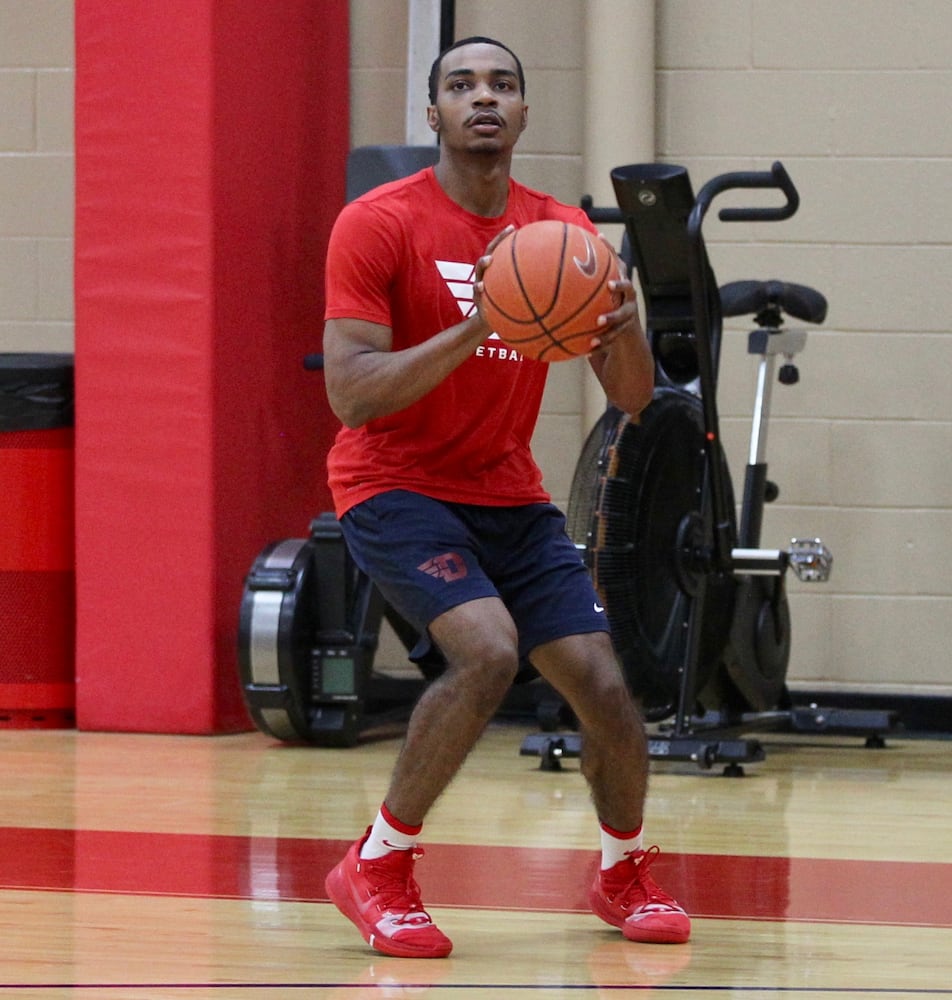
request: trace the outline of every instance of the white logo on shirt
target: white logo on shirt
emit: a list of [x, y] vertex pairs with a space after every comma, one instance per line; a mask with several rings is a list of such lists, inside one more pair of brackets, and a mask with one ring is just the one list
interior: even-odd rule
[[[474, 287], [475, 265], [463, 262], [436, 260], [436, 265], [448, 288], [453, 295], [464, 318], [472, 316], [476, 310], [474, 299]], [[522, 355], [515, 349], [501, 345], [488, 345], [484, 343], [477, 348], [475, 353], [477, 357], [506, 361], [522, 361]], [[497, 341], [502, 339], [493, 331], [487, 339]]]
[[437, 260], [436, 265], [440, 273], [457, 302], [464, 318], [468, 318], [475, 312], [474, 293], [474, 283], [475, 265], [469, 263]]

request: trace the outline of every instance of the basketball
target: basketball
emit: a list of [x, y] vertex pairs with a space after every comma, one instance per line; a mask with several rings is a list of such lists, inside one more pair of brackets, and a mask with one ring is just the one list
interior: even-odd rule
[[492, 259], [482, 278], [484, 286], [479, 311], [503, 341], [527, 357], [547, 362], [564, 361], [589, 353], [591, 339], [598, 334], [597, 317], [618, 308], [622, 296], [609, 290], [608, 282], [619, 277], [619, 268], [616, 256], [601, 239], [576, 224], [553, 220], [544, 220], [529, 224], [505, 237], [492, 253]]

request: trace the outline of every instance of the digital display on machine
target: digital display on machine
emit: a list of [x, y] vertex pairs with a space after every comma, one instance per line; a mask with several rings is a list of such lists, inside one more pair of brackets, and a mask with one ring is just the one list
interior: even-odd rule
[[353, 657], [328, 657], [324, 656], [321, 665], [321, 687], [323, 695], [339, 695], [348, 696], [356, 694], [355, 673], [355, 663]]

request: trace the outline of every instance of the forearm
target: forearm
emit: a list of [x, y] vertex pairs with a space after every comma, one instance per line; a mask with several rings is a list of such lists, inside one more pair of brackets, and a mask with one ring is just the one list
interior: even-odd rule
[[650, 348], [639, 323], [631, 331], [622, 333], [615, 337], [607, 347], [596, 350], [590, 357], [590, 362], [611, 404], [634, 416], [640, 413], [652, 399], [654, 384], [654, 361]]
[[329, 322], [325, 334], [325, 377], [329, 401], [335, 414], [348, 427], [357, 427], [409, 407], [432, 390], [469, 357], [491, 332], [477, 314], [415, 346], [397, 351], [389, 350], [389, 331], [386, 331], [387, 346], [378, 338], [359, 340], [344, 335], [339, 323]]

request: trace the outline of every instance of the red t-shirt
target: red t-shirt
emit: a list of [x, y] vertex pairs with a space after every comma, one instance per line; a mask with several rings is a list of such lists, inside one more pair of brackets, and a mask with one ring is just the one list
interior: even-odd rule
[[[359, 502], [388, 489], [408, 489], [442, 500], [485, 505], [520, 505], [549, 499], [530, 449], [530, 441], [539, 413], [548, 365], [523, 357], [493, 335], [439, 385], [410, 407], [354, 429], [342, 427], [328, 456], [329, 483], [338, 517]], [[326, 261], [326, 319], [357, 318], [390, 327], [394, 352], [412, 346], [457, 323], [473, 310], [473, 275], [476, 262], [492, 238], [510, 223], [518, 227], [541, 219], [561, 219], [595, 230], [583, 212], [511, 180], [507, 209], [501, 217], [486, 218], [469, 213], [445, 195], [430, 167], [409, 177], [377, 188], [344, 207], [333, 228]]]

